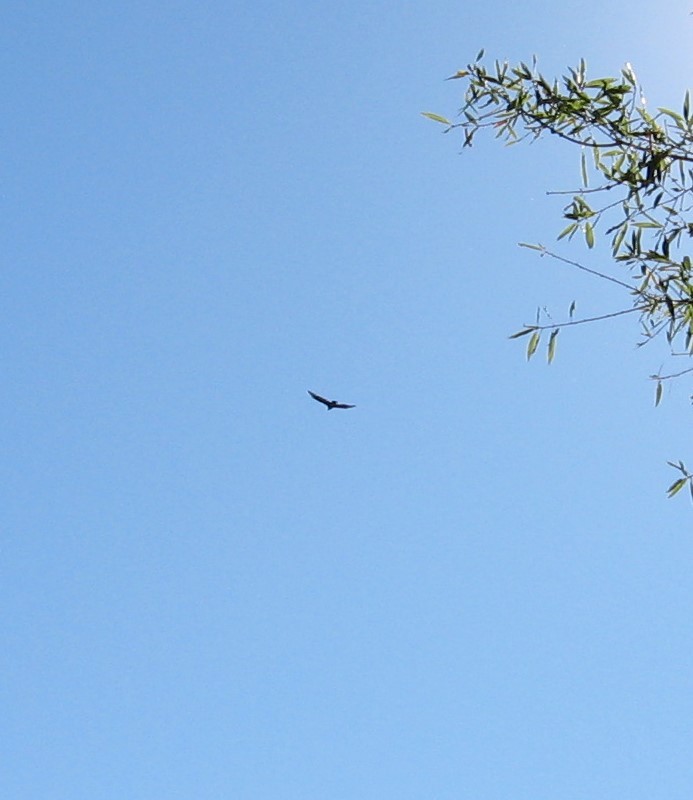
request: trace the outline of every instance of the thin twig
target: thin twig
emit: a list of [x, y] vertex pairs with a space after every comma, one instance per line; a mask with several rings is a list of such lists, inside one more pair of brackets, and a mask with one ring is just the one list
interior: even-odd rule
[[[578, 195], [596, 193], [610, 190], [618, 184], [612, 183], [614, 184], [609, 184], [598, 187], [589, 188], [585, 188], [578, 190], [560, 190], [546, 191], [545, 194], [550, 196], [553, 195]], [[615, 205], [623, 201], [620, 200], [615, 202]]]
[[567, 259], [552, 252], [542, 246], [541, 251], [542, 255], [547, 255], [557, 260], [577, 268], [581, 270], [616, 284], [632, 292], [636, 289], [633, 286], [600, 272], [587, 267], [578, 262]]
[[693, 372], [693, 366], [677, 373], [661, 376], [663, 375], [650, 375], [649, 377], [653, 380], [661, 381], [676, 378], [688, 373]]
[[554, 323], [547, 325], [525, 325], [525, 329], [538, 331], [549, 330], [604, 320], [636, 312], [642, 312], [646, 310], [647, 306], [636, 306], [632, 308], [593, 317], [559, 323]]

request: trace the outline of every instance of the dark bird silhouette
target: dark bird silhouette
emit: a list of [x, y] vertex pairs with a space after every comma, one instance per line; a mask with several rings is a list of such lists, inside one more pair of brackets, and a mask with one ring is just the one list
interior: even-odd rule
[[331, 410], [335, 408], [341, 409], [345, 409], [354, 408], [356, 405], [347, 404], [332, 400], [329, 400], [309, 390], [308, 391], [309, 395], [314, 399], [319, 402], [326, 406], [327, 410]]

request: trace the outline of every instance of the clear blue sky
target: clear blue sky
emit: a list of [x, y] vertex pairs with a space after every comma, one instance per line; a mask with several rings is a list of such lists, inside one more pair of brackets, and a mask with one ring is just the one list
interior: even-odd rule
[[[684, 2], [489, 3], [65, 2], [5, 2], [0, 46], [4, 100], [0, 132], [2, 410], [0, 792], [3, 800], [559, 800], [690, 800], [693, 778], [693, 515], [688, 499], [665, 500], [669, 459], [693, 459], [688, 384], [670, 386], [658, 410], [647, 375], [660, 367], [662, 350], [633, 348], [638, 334], [629, 318], [561, 335], [555, 364], [523, 359], [524, 343], [506, 339], [543, 305], [560, 318], [574, 298], [581, 314], [603, 314], [624, 304], [618, 291], [517, 248], [518, 240], [551, 242], [560, 228], [559, 203], [544, 190], [571, 188], [579, 182], [578, 155], [548, 142], [509, 150], [487, 141], [468, 151], [418, 112], [455, 113], [461, 86], [443, 80], [485, 47], [490, 58], [529, 59], [534, 52], [549, 76], [584, 56], [594, 74], [613, 74], [631, 60], [653, 105], [678, 105], [690, 81], [693, 21]], [[308, 398], [307, 388], [357, 405], [356, 410], [328, 412]], [[597, 268], [604, 251], [584, 258]]]

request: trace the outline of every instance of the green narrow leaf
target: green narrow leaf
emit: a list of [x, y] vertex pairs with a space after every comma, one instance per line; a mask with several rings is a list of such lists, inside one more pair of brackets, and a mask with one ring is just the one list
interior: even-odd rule
[[521, 242], [517, 245], [524, 248], [540, 251], [543, 252], [545, 248], [541, 245]]
[[558, 327], [552, 331], [549, 339], [547, 355], [547, 360], [548, 364], [551, 364], [555, 355], [556, 339], [559, 332]]
[[561, 240], [567, 236], [572, 236], [578, 226], [578, 222], [574, 222], [569, 225], [558, 235], [557, 240]]
[[476, 62], [480, 61], [484, 54], [484, 49], [482, 48], [478, 53], [475, 60]]
[[603, 172], [603, 166], [600, 155], [599, 148], [593, 148], [593, 154], [594, 164], [595, 168]]
[[527, 327], [513, 334], [508, 337], [510, 339], [514, 339], [522, 337], [530, 333], [536, 329], [533, 327]]
[[463, 78], [470, 74], [468, 70], [458, 70], [454, 75], [450, 76], [444, 80], [450, 80]]
[[636, 255], [640, 255], [642, 251], [642, 229], [639, 228], [638, 230], [632, 232], [630, 237], [631, 243], [631, 247], [633, 251]]
[[662, 381], [658, 381], [657, 384], [655, 396], [655, 408], [659, 405], [661, 401], [663, 390], [663, 386]]
[[612, 254], [615, 255], [617, 254], [620, 248], [628, 229], [628, 225], [627, 222], [622, 224], [614, 237], [612, 244]]
[[535, 330], [529, 341], [527, 349], [527, 361], [533, 356], [536, 351], [539, 344], [540, 338], [540, 331]]
[[572, 302], [569, 309], [569, 318], [572, 319], [576, 308], [576, 304], [574, 300]]
[[446, 118], [440, 115], [430, 112], [421, 112], [422, 115], [434, 121], [444, 124], [449, 125], [453, 124]]
[[588, 177], [585, 152], [583, 147], [581, 154], [581, 168], [583, 184], [584, 187], [588, 187]]
[[592, 224], [586, 221], [585, 226], [585, 236], [586, 242], [589, 248], [593, 248], [595, 243], [594, 234], [594, 230]]
[[687, 483], [687, 478], [681, 478], [672, 483], [671, 485], [667, 490], [668, 497], [671, 498], [677, 494], [683, 487]]
[[662, 107], [657, 109], [660, 113], [665, 115], [672, 119], [676, 124], [678, 128], [684, 128], [683, 121], [683, 117], [679, 114], [669, 109]]
[[609, 86], [613, 79], [600, 78], [585, 83], [584, 87], [585, 89], [594, 88], [605, 88]]
[[685, 96], [683, 106], [683, 114], [684, 118], [688, 121], [689, 120], [690, 106], [690, 97], [689, 90], [687, 90]]

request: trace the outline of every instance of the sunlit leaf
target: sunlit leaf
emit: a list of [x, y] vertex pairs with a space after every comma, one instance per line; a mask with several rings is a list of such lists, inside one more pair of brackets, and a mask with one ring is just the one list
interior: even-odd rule
[[578, 226], [578, 222], [575, 222], [570, 224], [558, 235], [557, 240], [561, 240], [567, 236], [571, 236], [574, 233]]
[[600, 152], [598, 148], [592, 148], [594, 163], [595, 168], [596, 168], [603, 172], [604, 168], [601, 159]]
[[540, 338], [540, 331], [535, 331], [529, 341], [527, 349], [527, 361], [533, 356], [536, 351], [539, 344]]
[[452, 125], [452, 123], [446, 118], [440, 115], [436, 114], [432, 112], [421, 112], [422, 115], [434, 121], [441, 123], [441, 124]]
[[588, 177], [586, 161], [586, 157], [584, 147], [581, 153], [581, 168], [583, 184], [584, 188], [588, 186]]
[[685, 485], [687, 481], [687, 478], [681, 478], [672, 483], [671, 486], [667, 490], [668, 497], [670, 498], [676, 495]]
[[541, 253], [546, 249], [542, 245], [521, 242], [517, 245], [524, 248], [540, 251]]
[[685, 127], [684, 122], [684, 118], [679, 114], [669, 109], [660, 107], [658, 110], [660, 113], [665, 115], [672, 119], [681, 130]]
[[627, 222], [624, 222], [620, 227], [614, 237], [612, 244], [612, 252], [615, 256], [619, 250], [627, 232], [628, 228]]
[[585, 236], [586, 242], [589, 248], [593, 248], [595, 243], [594, 234], [594, 230], [592, 224], [586, 221], [585, 226]]
[[463, 78], [469, 75], [470, 74], [468, 70], [458, 70], [454, 75], [450, 76], [444, 80], [450, 80]]

